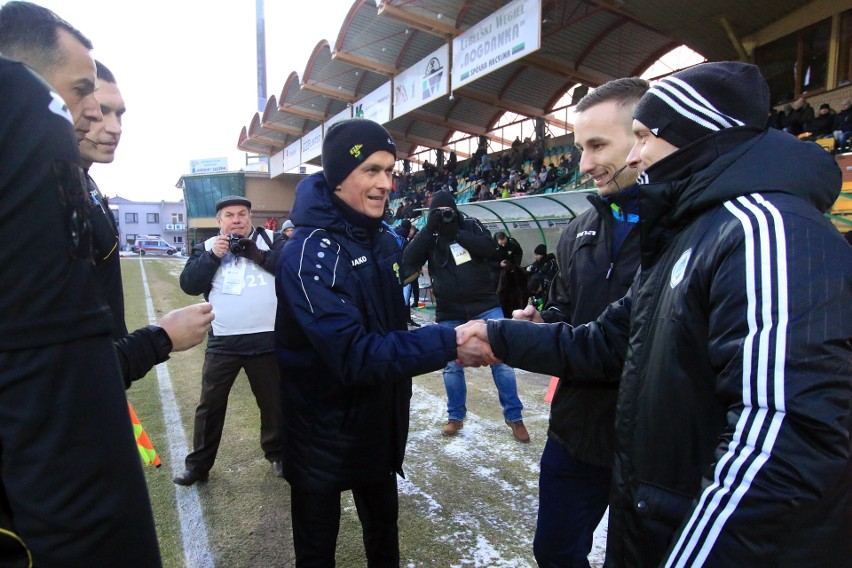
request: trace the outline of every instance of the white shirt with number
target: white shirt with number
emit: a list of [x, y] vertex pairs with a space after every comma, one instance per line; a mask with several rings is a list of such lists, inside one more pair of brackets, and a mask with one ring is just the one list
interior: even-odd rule
[[[221, 259], [220, 266], [213, 278], [209, 299], [214, 311], [213, 332], [214, 336], [225, 336], [249, 334], [273, 331], [277, 306], [277, 300], [274, 282], [274, 276], [247, 258], [235, 256], [229, 252]], [[270, 250], [263, 239], [259, 237], [254, 240], [260, 250]], [[213, 237], [205, 241], [205, 250], [210, 251], [217, 237]]]

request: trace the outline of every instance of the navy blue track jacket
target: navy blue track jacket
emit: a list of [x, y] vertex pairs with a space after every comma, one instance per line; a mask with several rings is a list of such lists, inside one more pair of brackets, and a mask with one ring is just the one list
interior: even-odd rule
[[321, 172], [305, 179], [299, 184], [291, 217], [297, 228], [281, 252], [276, 281], [278, 304], [276, 323], [276, 351], [280, 365], [285, 446], [284, 466], [286, 479], [298, 490], [342, 490], [374, 483], [392, 472], [401, 473], [409, 421], [412, 376], [440, 369], [456, 356], [455, 333], [449, 329], [434, 325], [407, 332], [408, 309], [404, 304], [400, 276], [401, 250], [390, 230], [383, 226], [368, 228], [351, 224], [341, 214], [342, 201], [334, 200]]

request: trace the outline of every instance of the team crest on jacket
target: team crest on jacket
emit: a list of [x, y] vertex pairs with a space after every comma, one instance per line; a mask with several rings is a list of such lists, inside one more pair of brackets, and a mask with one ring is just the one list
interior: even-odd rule
[[683, 280], [689, 260], [691, 255], [692, 249], [690, 248], [683, 253], [673, 267], [670, 279], [670, 287], [673, 289]]

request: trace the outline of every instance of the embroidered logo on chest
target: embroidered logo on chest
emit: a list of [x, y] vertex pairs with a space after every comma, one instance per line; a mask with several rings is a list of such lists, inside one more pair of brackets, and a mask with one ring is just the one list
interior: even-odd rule
[[575, 238], [578, 238], [586, 236], [594, 236], [596, 235], [596, 231], [592, 230], [585, 230], [587, 231], [582, 231], [577, 233]]
[[673, 267], [670, 278], [670, 287], [673, 289], [682, 281], [685, 275], [689, 260], [691, 256], [692, 249], [690, 248], [683, 252], [682, 254]]
[[352, 266], [358, 266], [368, 261], [366, 255], [362, 255], [361, 257], [356, 258], [351, 261]]

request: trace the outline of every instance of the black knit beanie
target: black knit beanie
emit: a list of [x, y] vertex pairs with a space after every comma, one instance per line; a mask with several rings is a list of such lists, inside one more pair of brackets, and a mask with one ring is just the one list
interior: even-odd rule
[[377, 151], [386, 151], [390, 153], [396, 158], [396, 146], [390, 134], [379, 124], [370, 120], [359, 118], [355, 118], [336, 123], [326, 132], [322, 147], [322, 164], [324, 176], [330, 189], [334, 191], [341, 182], [366, 159]]
[[430, 201], [429, 210], [430, 212], [440, 207], [451, 207], [455, 210], [457, 210], [455, 198], [451, 192], [444, 190], [433, 193]]
[[717, 131], [738, 126], [749, 126], [765, 129], [769, 107], [769, 91], [767, 83], [756, 66], [738, 62], [712, 62], [698, 65], [674, 74], [661, 80], [650, 88], [637, 105], [632, 117], [647, 127], [655, 135], [680, 148]]
[[545, 256], [547, 255], [547, 248], [545, 244], [540, 244], [536, 246], [534, 250], [534, 254]]

